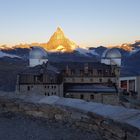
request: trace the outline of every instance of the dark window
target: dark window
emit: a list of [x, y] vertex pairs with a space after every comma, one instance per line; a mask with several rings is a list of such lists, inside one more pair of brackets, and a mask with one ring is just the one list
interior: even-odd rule
[[90, 76], [93, 74], [92, 70], [88, 70], [90, 71], [88, 72]]
[[56, 86], [53, 87], [56, 89]]
[[43, 82], [43, 74], [42, 74], [38, 76], [37, 77], [37, 82]]
[[112, 83], [111, 79], [108, 79], [108, 85], [112, 85]]
[[90, 95], [90, 99], [94, 99], [94, 95]]
[[49, 86], [48, 87], [49, 89]]
[[45, 91], [45, 97], [47, 95]]
[[99, 70], [97, 71], [99, 76], [103, 75], [102, 74], [102, 70]]
[[84, 72], [83, 70], [80, 70], [80, 75], [83, 76]]
[[71, 93], [70, 98], [74, 98], [74, 97]]
[[80, 99], [84, 99], [84, 95], [82, 93], [80, 96]]
[[52, 84], [54, 81], [54, 79], [52, 78], [50, 80]]
[[71, 75], [74, 75], [75, 73], [75, 71], [73, 70], [71, 70]]
[[100, 77], [99, 82], [102, 82], [102, 79]]
[[53, 86], [52, 87], [53, 89]]
[[28, 85], [27, 90], [30, 91], [30, 86], [29, 87]]
[[48, 95], [49, 97], [49, 92]]
[[46, 86], [43, 87], [46, 88]]

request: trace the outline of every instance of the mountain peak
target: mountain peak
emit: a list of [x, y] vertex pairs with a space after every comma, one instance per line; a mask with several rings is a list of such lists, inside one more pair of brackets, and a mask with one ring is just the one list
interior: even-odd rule
[[63, 32], [63, 30], [59, 27], [58, 26], [56, 32]]
[[60, 27], [58, 27], [56, 31], [51, 37], [47, 44], [46, 43], [45, 47], [48, 51], [52, 51], [57, 52], [57, 51], [64, 52], [70, 52], [74, 51], [77, 47], [77, 45], [72, 41], [67, 38], [64, 33]]

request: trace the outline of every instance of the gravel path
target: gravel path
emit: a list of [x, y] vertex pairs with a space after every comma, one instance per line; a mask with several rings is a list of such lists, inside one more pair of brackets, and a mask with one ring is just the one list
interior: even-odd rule
[[100, 140], [94, 132], [86, 132], [86, 131], [68, 127], [66, 124], [64, 124], [56, 122], [52, 122], [45, 120], [41, 119], [33, 118], [19, 114], [7, 113], [0, 113], [0, 140]]

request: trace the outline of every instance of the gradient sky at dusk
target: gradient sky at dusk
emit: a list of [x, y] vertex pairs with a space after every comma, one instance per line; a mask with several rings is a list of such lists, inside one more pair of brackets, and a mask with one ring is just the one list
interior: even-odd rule
[[42, 42], [47, 42], [54, 31], [56, 30], [57, 26], [61, 27], [67, 36], [81, 46], [91, 46], [95, 47], [101, 45], [114, 45], [128, 42], [133, 42], [136, 40], [140, 40], [140, 0], [0, 0], [0, 44], [17, 44], [21, 43]]

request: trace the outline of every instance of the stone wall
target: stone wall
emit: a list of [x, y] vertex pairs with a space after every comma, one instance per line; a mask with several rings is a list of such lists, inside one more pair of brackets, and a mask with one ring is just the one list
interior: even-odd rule
[[71, 126], [84, 129], [91, 131], [95, 130], [100, 133], [100, 134], [104, 139], [111, 140], [139, 140], [140, 138], [140, 110], [132, 109], [128, 109], [121, 107], [117, 106], [105, 105], [99, 103], [87, 102], [82, 100], [76, 99], [72, 99], [62, 98], [55, 96], [44, 97], [40, 96], [33, 95], [31, 96], [9, 94], [5, 93], [1, 93], [0, 96], [0, 106], [1, 110], [6, 111], [20, 112], [26, 114], [31, 115], [37, 117], [41, 117], [49, 119], [58, 121], [62, 121], [69, 124]]
[[[35, 84], [22, 84], [20, 85], [16, 85], [16, 93], [19, 94], [17, 93], [22, 94], [26, 94], [26, 95], [30, 94], [35, 93], [42, 95], [50, 96], [51, 95], [56, 95], [62, 97], [63, 95], [63, 84], [44, 84], [46, 85], [38, 84], [33, 85]], [[28, 89], [29, 87], [29, 91]]]

